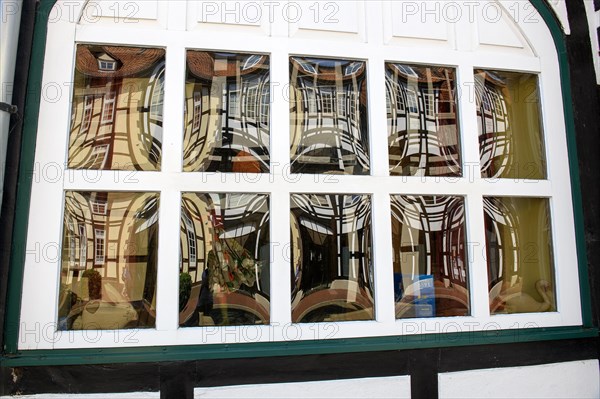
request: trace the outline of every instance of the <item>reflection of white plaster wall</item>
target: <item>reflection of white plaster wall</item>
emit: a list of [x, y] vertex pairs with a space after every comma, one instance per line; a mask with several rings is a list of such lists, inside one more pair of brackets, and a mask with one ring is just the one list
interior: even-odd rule
[[[570, 34], [570, 28], [569, 24], [567, 11], [566, 6], [566, 0], [549, 0], [548, 2], [553, 9], [557, 16], [566, 34]], [[585, 2], [593, 2], [593, 0], [587, 1]]]
[[537, 366], [502, 368], [448, 373], [439, 374], [439, 398], [446, 398], [560, 398], [600, 398], [600, 380], [598, 360], [579, 361], [551, 364]]
[[[18, 37], [22, 0], [2, 2], [0, 6], [0, 102], [12, 104], [12, 100], [14, 76], [17, 48]], [[10, 122], [10, 115], [6, 112], [0, 110], [0, 205], [2, 204], [4, 171], [7, 147], [9, 122]]]

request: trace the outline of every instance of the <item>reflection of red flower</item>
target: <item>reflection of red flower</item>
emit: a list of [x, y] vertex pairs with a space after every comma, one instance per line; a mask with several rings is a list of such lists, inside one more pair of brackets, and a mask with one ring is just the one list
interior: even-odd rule
[[232, 281], [234, 280], [234, 276], [232, 272], [229, 272], [229, 280]]

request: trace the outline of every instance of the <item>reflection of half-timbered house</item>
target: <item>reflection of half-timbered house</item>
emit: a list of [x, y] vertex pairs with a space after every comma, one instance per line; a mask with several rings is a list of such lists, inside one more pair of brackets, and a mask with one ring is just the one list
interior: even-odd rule
[[466, 315], [469, 311], [468, 276], [465, 246], [464, 201], [461, 197], [445, 196], [420, 197], [396, 195], [392, 197], [392, 229], [394, 248], [394, 272], [397, 277], [395, 290], [397, 303], [396, 317], [415, 317], [411, 312], [411, 298], [420, 296], [413, 293], [419, 292], [418, 286], [423, 279], [432, 278], [433, 287], [431, 291], [435, 305], [435, 312], [431, 301], [432, 308], [429, 316], [445, 316]]
[[254, 173], [267, 172], [269, 168], [269, 118], [270, 100], [269, 77], [269, 57], [265, 55], [247, 55], [193, 51], [187, 51], [187, 74], [185, 109], [186, 112], [183, 155], [185, 171], [249, 172]]
[[388, 119], [389, 155], [390, 174], [402, 175], [461, 176], [461, 170], [456, 106], [454, 97], [455, 87], [455, 73], [453, 69], [442, 67], [420, 67], [389, 63], [386, 66], [386, 104]]
[[192, 287], [188, 302], [180, 315], [180, 323], [183, 325], [192, 318], [201, 297], [209, 295], [200, 293], [202, 289], [210, 290], [214, 310], [207, 315], [212, 318], [211, 323], [232, 325], [243, 324], [267, 324], [269, 320], [270, 265], [268, 196], [257, 194], [213, 194], [185, 193], [182, 198], [182, 204], [180, 241], [181, 255], [180, 273], [187, 273], [191, 276]]
[[371, 253], [371, 212], [370, 197], [365, 195], [326, 195], [292, 194], [292, 205], [292, 318], [293, 322], [311, 322], [346, 319], [350, 320], [373, 319], [373, 282]]
[[292, 118], [295, 122], [291, 134], [291, 172], [296, 173], [324, 173], [369, 174], [369, 150], [367, 112], [366, 77], [366, 63], [359, 61], [347, 61], [290, 57], [291, 93], [290, 97]]
[[[90, 300], [100, 300], [102, 304], [131, 304], [138, 314], [135, 319], [140, 322], [128, 327], [153, 327], [153, 316], [155, 304], [158, 203], [158, 195], [148, 193], [84, 192], [68, 191], [65, 197], [65, 206], [61, 278], [62, 290], [62, 304], [60, 317], [64, 321], [63, 328], [70, 329]], [[111, 327], [88, 315], [84, 311], [83, 315], [89, 318], [88, 326], [84, 323], [80, 328], [88, 329], [107, 328]], [[99, 295], [91, 295], [90, 290], [90, 271], [94, 272], [100, 285]], [[118, 316], [114, 316], [108, 323], [117, 322]]]
[[164, 50], [159, 49], [105, 46], [78, 45], [75, 78], [76, 89], [73, 98], [68, 167], [76, 169], [160, 170], [162, 133], [162, 108], [164, 93]]

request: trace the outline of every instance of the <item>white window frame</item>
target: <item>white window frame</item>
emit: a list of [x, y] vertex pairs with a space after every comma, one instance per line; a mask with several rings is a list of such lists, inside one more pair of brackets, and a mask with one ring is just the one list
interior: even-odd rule
[[94, 229], [94, 265], [104, 265], [106, 258], [106, 231], [103, 229]]
[[[57, 300], [39, 301], [39, 293], [44, 292], [47, 298], [58, 298], [60, 272], [58, 262], [51, 259], [36, 259], [33, 253], [26, 256], [20, 320], [25, 332], [19, 338], [19, 349], [43, 349], [236, 343], [244, 341], [244, 326], [227, 328], [228, 333], [205, 335], [197, 328], [178, 328], [178, 296], [162, 294], [177, 292], [180, 226], [181, 191], [269, 193], [270, 199], [270, 238], [279, 245], [272, 248], [270, 326], [251, 326], [256, 333], [252, 342], [388, 336], [538, 327], [579, 326], [582, 322], [570, 180], [558, 56], [550, 33], [544, 23], [519, 25], [539, 56], [496, 52], [466, 48], [420, 51], [385, 42], [382, 23], [391, 12], [391, 3], [373, 4], [365, 18], [368, 42], [337, 39], [313, 41], [292, 37], [283, 46], [281, 37], [255, 36], [250, 44], [236, 35], [204, 34], [201, 47], [217, 51], [237, 52], [254, 51], [270, 55], [271, 80], [286, 88], [289, 81], [289, 57], [295, 55], [312, 57], [366, 60], [368, 79], [368, 117], [370, 141], [371, 176], [336, 176], [301, 175], [292, 179], [283, 167], [289, 163], [289, 92], [274, 89], [271, 105], [271, 133], [270, 149], [272, 172], [250, 181], [237, 174], [181, 173], [181, 160], [184, 125], [182, 107], [186, 50], [198, 47], [198, 34], [180, 29], [173, 21], [173, 30], [161, 30], [156, 25], [140, 23], [108, 30], [106, 23], [79, 25], [65, 17], [49, 25], [42, 85], [52, 82], [71, 82], [75, 59], [74, 44], [90, 42], [166, 48], [164, 128], [171, 136], [163, 142], [161, 172], [138, 174], [135, 180], [122, 184], [128, 175], [114, 171], [105, 171], [91, 182], [88, 171], [77, 170], [64, 173], [59, 182], [42, 180], [32, 185], [27, 248], [35, 248], [36, 243], [61, 243], [62, 215], [64, 190], [113, 191], [160, 191], [156, 329], [136, 330], [135, 341], [124, 342], [113, 334], [98, 334], [92, 343], [84, 331], [56, 332], [53, 340], [39, 340], [37, 334], [26, 334], [36, 325], [51, 325], [57, 321]], [[350, 322], [290, 325], [290, 262], [283, 250], [290, 237], [290, 192], [371, 194], [373, 214], [373, 243], [375, 298], [375, 320]], [[471, 309], [471, 315], [462, 317], [395, 320], [392, 282], [392, 252], [390, 194], [456, 195], [465, 196]], [[461, 154], [464, 177], [447, 181], [434, 177], [389, 177], [388, 141], [376, 132], [386, 132], [384, 66], [386, 62], [449, 66], [457, 68], [457, 85], [464, 93], [458, 98]], [[549, 198], [558, 312], [497, 315], [491, 316], [489, 312], [482, 198], [486, 195], [503, 196], [525, 196]], [[474, 81], [473, 70], [478, 68], [539, 74], [540, 99], [547, 165], [547, 181], [482, 179], [479, 173], [479, 152], [475, 101], [468, 91]], [[71, 103], [68, 95], [54, 102], [42, 101], [40, 107], [35, 162], [63, 164], [66, 159]], [[185, 2], [168, 2], [174, 16], [186, 14]], [[456, 32], [472, 32], [471, 25], [457, 25]], [[515, 2], [525, 16], [532, 10], [523, 10], [524, 2]], [[53, 134], [45, 134], [51, 125]]]
[[103, 100], [103, 104], [101, 120], [101, 124], [108, 124], [113, 123], [115, 115], [115, 104], [117, 95], [115, 91], [110, 90], [104, 95]]

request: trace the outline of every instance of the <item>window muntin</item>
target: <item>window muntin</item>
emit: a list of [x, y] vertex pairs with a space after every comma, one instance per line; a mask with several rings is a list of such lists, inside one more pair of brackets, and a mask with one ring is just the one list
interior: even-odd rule
[[[268, 119], [269, 95], [269, 59], [268, 55], [197, 51], [188, 50], [187, 55], [187, 69], [185, 101], [193, 112], [185, 115], [185, 127], [183, 149], [183, 170], [187, 172], [229, 172], [262, 173], [269, 171], [270, 132]], [[263, 117], [257, 119], [259, 108]]]
[[[181, 327], [252, 325], [269, 324], [270, 251], [269, 216], [269, 197], [263, 194], [203, 193], [187, 193], [182, 194], [182, 229], [189, 229], [185, 220], [189, 220], [200, 239], [202, 255], [199, 260], [200, 268], [191, 267], [192, 252], [197, 248], [186, 244], [187, 239], [182, 236], [181, 245], [182, 251], [180, 273], [189, 275], [191, 284], [188, 292], [180, 290], [180, 306], [179, 323]], [[181, 297], [190, 299], [185, 301]]]
[[406, 176], [462, 176], [457, 109], [455, 100], [456, 84], [455, 69], [445, 67], [409, 66], [395, 63], [386, 63], [386, 102], [387, 106], [390, 174]]
[[[159, 204], [157, 193], [137, 193], [66, 191], [64, 206], [64, 242], [73, 238], [69, 226], [77, 222], [79, 233], [76, 238], [80, 243], [80, 267], [73, 267], [72, 257], [64, 251], [62, 256], [61, 279], [58, 318], [58, 329], [63, 330], [97, 330], [154, 327], [155, 314], [157, 241], [158, 230], [157, 215]], [[106, 197], [109, 205], [105, 214], [94, 212], [94, 200], [96, 196]], [[93, 251], [87, 250], [89, 236], [93, 237]]]
[[[162, 134], [162, 126], [148, 116], [162, 114], [162, 104], [160, 95], [148, 89], [154, 86], [150, 82], [163, 74], [165, 53], [164, 49], [135, 47], [90, 45], [78, 44], [77, 49], [71, 113], [75, 114], [70, 133], [68, 159], [68, 167], [72, 169], [147, 170], [155, 171], [160, 169]], [[97, 59], [108, 54], [119, 61], [119, 66], [109, 70], [100, 70]], [[105, 149], [106, 162], [97, 162], [98, 147]], [[97, 106], [102, 112], [92, 113]]]
[[475, 70], [475, 90], [477, 109], [480, 149], [481, 177], [493, 178], [545, 179], [546, 175], [546, 163], [540, 114], [540, 107], [537, 76], [533, 74], [513, 72], [482, 70]]
[[[360, 175], [369, 174], [369, 139], [367, 115], [367, 91], [366, 62], [356, 61], [303, 57], [290, 57], [290, 140], [291, 144], [290, 153], [291, 173], [330, 174], [349, 174]], [[333, 113], [336, 109], [335, 102], [340, 95], [351, 99], [347, 113], [341, 114]]]

